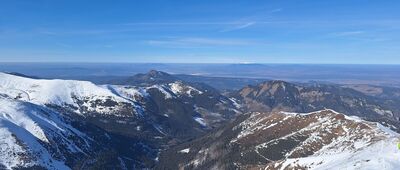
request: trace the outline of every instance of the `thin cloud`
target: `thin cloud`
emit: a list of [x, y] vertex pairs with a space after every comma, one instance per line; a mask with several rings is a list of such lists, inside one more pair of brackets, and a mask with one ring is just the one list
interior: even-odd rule
[[57, 33], [56, 32], [48, 31], [42, 31], [39, 33], [46, 35], [57, 35]]
[[269, 12], [269, 13], [273, 13], [280, 12], [284, 9], [280, 8], [276, 8], [278, 9], [274, 9], [270, 11]]
[[150, 45], [153, 45], [171, 47], [195, 47], [214, 46], [235, 46], [246, 45], [255, 44], [255, 42], [245, 40], [235, 39], [225, 39], [205, 38], [174, 38], [174, 39], [154, 40], [145, 41]]
[[230, 27], [219, 31], [222, 32], [226, 32], [243, 29], [251, 26], [257, 23], [252, 21], [250, 22], [152, 22], [132, 23], [125, 23], [120, 25], [131, 26], [175, 26], [179, 27], [180, 26], [211, 26]]
[[55, 42], [56, 45], [62, 47], [67, 48], [71, 48], [72, 46], [72, 45], [64, 43], [57, 42], [56, 44]]
[[244, 23], [231, 28], [226, 29], [219, 31], [222, 32], [227, 32], [231, 31], [240, 30], [251, 26], [256, 24], [256, 22], [247, 22], [249, 23]]
[[343, 32], [339, 32], [332, 34], [335, 36], [350, 36], [363, 34], [366, 32], [364, 31], [347, 31]]
[[119, 25], [134, 26], [188, 26], [205, 25], [234, 25], [238, 23], [230, 22], [135, 22], [137, 23], [134, 22], [130, 23], [124, 23]]
[[[247, 28], [259, 23], [262, 24], [271, 23], [269, 22], [263, 21], [259, 21], [261, 20], [259, 19], [264, 20], [266, 16], [262, 16], [258, 14], [253, 16], [243, 18], [234, 25], [232, 27], [221, 30], [220, 32], [227, 32], [239, 30]], [[282, 8], [277, 8], [269, 11], [267, 11], [267, 17], [270, 17], [269, 14], [275, 13], [279, 12], [283, 10]], [[265, 13], [263, 14], [265, 15]]]

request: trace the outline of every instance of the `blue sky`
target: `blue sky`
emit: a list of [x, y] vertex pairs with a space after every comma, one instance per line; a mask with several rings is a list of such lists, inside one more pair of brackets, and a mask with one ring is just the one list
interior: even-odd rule
[[189, 63], [322, 63], [349, 64], [400, 64], [400, 0], [275, 0], [249, 1], [231, 0], [149, 0], [143, 1], [99, 0], [0, 0], [0, 62], [112, 62]]

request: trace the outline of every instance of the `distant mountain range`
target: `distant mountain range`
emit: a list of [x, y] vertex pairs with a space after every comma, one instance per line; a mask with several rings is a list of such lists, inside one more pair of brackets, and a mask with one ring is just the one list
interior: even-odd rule
[[[42, 79], [18, 73], [0, 73], [0, 135], [2, 139], [0, 154], [0, 169], [24, 168], [65, 169], [123, 169], [164, 168], [233, 169], [292, 167], [320, 167], [305, 160], [310, 156], [316, 157], [319, 152], [326, 154], [330, 149], [320, 149], [341, 137], [361, 139], [360, 150], [367, 152], [381, 142], [391, 146], [396, 137], [399, 126], [400, 107], [395, 104], [399, 101], [396, 88], [383, 88], [377, 92], [354, 86], [318, 83], [291, 83], [283, 81], [251, 81], [251, 85], [238, 88], [240, 84], [246, 84], [246, 80], [221, 78], [225, 85], [235, 83], [236, 90], [222, 91], [208, 85], [203, 80], [218, 82], [219, 78], [195, 77], [183, 75], [173, 75], [160, 71], [152, 70], [147, 73], [108, 79], [106, 83], [96, 84], [86, 81], [51, 79]], [[314, 135], [322, 137], [314, 142], [310, 150], [295, 150], [304, 147]], [[270, 149], [265, 143], [282, 140], [283, 145], [278, 144]], [[319, 112], [303, 115], [284, 114], [280, 112]], [[333, 136], [325, 139], [324, 134], [329, 132], [317, 130], [323, 128], [330, 129]], [[339, 114], [332, 110], [352, 116], [357, 116], [365, 120], [360, 120]], [[324, 166], [332, 165], [320, 156], [314, 160], [322, 160]], [[357, 144], [346, 144], [346, 149], [360, 146]], [[368, 160], [359, 165], [367, 165], [375, 162]], [[345, 145], [345, 140], [333, 146]], [[289, 134], [290, 140], [281, 138]], [[370, 136], [363, 136], [359, 133], [370, 134]], [[355, 155], [355, 161], [362, 160]], [[234, 144], [232, 150], [226, 148]], [[269, 154], [276, 151], [281, 154]], [[388, 157], [381, 159], [391, 161]], [[362, 131], [356, 130], [359, 126]], [[267, 147], [260, 148], [261, 144]]]

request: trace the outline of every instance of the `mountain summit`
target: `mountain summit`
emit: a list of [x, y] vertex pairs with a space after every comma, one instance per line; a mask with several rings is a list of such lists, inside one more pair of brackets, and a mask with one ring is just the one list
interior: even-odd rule
[[110, 84], [130, 85], [143, 86], [145, 86], [157, 84], [171, 83], [175, 81], [180, 80], [178, 78], [165, 72], [154, 70], [150, 70], [150, 71], [144, 74], [140, 73], [130, 77], [110, 82]]

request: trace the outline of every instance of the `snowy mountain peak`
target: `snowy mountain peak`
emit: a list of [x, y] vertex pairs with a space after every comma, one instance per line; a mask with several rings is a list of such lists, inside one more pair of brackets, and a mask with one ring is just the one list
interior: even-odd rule
[[19, 100], [41, 105], [70, 106], [78, 113], [83, 114], [91, 112], [102, 113], [117, 113], [119, 108], [130, 107], [131, 104], [126, 100], [113, 93], [111, 90], [101, 86], [98, 86], [90, 82], [69, 80], [53, 80], [33, 79], [2, 73], [0, 73], [0, 93]]
[[141, 73], [133, 76], [118, 80], [113, 80], [115, 81], [110, 82], [110, 84], [127, 85], [144, 86], [148, 86], [160, 84], [172, 83], [172, 82], [180, 80], [178, 78], [165, 72], [158, 71], [154, 70], [152, 70], [148, 72], [143, 74]]
[[155, 78], [157, 77], [170, 76], [168, 73], [160, 71], [155, 70], [151, 70], [146, 74], [149, 76]]

